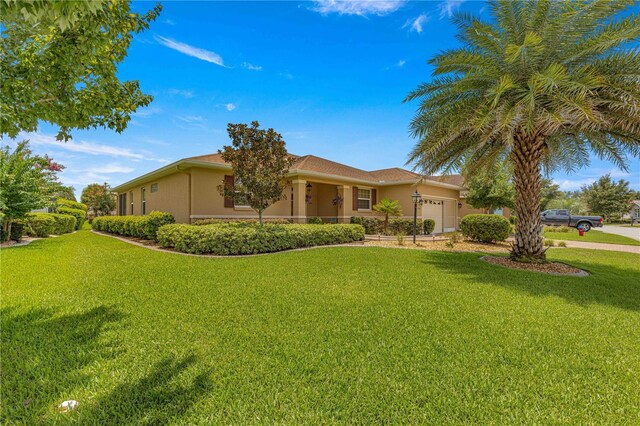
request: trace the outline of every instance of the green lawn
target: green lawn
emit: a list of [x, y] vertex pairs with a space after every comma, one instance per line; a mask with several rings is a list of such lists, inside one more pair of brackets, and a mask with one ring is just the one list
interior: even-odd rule
[[[149, 424], [348, 423], [639, 424], [640, 412], [640, 255], [570, 249], [550, 249], [550, 256], [593, 272], [589, 278], [559, 277], [506, 269], [479, 261], [479, 255], [378, 248], [337, 247], [242, 258], [200, 258], [152, 251], [82, 230], [75, 234], [37, 241], [28, 246], [1, 250], [1, 297], [2, 423], [18, 423]], [[54, 407], [65, 399], [79, 400], [79, 408], [70, 414], [56, 413]]]
[[616, 244], [640, 246], [640, 242], [631, 238], [614, 234], [606, 233], [592, 229], [588, 232], [585, 232], [585, 235], [581, 237], [576, 229], [571, 229], [571, 232], [553, 232], [545, 231], [543, 236], [547, 239], [557, 240], [576, 241]]

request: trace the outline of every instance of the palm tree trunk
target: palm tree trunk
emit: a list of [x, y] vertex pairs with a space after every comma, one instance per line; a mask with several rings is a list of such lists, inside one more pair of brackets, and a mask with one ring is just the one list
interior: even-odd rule
[[533, 137], [528, 135], [519, 134], [514, 137], [514, 144], [511, 155], [511, 160], [514, 166], [514, 182], [516, 194], [515, 210], [516, 214], [516, 222], [515, 241], [512, 247], [511, 254], [512, 259], [525, 261], [544, 262], [546, 258], [541, 229], [540, 205], [541, 195], [541, 163], [545, 142], [542, 136]]

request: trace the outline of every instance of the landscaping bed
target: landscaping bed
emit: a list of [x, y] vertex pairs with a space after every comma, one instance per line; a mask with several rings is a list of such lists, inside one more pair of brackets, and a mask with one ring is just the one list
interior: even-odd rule
[[587, 272], [569, 265], [563, 263], [555, 262], [538, 263], [522, 262], [515, 261], [507, 257], [484, 256], [481, 259], [487, 262], [504, 267], [543, 273], [554, 275], [586, 276], [588, 276]]

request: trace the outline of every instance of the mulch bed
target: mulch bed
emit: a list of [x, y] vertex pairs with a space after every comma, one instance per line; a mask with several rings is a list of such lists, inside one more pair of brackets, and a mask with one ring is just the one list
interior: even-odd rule
[[518, 262], [506, 257], [484, 256], [481, 260], [504, 267], [543, 273], [554, 275], [581, 276], [588, 276], [589, 273], [585, 271], [566, 264], [557, 262], [537, 263], [532, 263]]
[[407, 249], [430, 250], [456, 252], [491, 252], [506, 253], [511, 249], [511, 244], [505, 243], [488, 244], [465, 241], [454, 243], [453, 246], [447, 245], [447, 241], [419, 241], [415, 244], [413, 244], [410, 237], [406, 237], [404, 244], [400, 245], [397, 241], [377, 241], [365, 240], [365, 246], [372, 246], [387, 247]]

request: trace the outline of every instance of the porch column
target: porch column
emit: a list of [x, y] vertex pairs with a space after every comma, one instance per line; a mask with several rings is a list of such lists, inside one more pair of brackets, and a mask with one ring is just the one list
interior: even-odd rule
[[353, 216], [352, 193], [352, 187], [347, 185], [338, 185], [337, 188], [338, 195], [342, 198], [342, 205], [338, 205], [338, 223], [350, 223], [350, 217]]
[[292, 181], [293, 191], [293, 221], [296, 223], [306, 223], [306, 180], [297, 179]]

